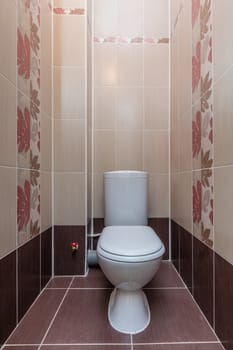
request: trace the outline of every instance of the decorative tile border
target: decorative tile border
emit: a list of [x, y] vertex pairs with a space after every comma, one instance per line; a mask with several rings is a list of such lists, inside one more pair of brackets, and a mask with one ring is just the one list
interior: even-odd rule
[[142, 43], [151, 44], [168, 44], [169, 42], [169, 38], [163, 38], [145, 37], [147, 38], [141, 37], [113, 37], [109, 36], [111, 37], [94, 37], [93, 42], [101, 44], [106, 43], [126, 44], [144, 44]]
[[17, 141], [18, 169], [17, 176], [18, 180], [17, 193], [17, 213], [18, 235], [18, 244], [22, 244], [34, 236], [40, 233], [40, 141], [40, 35], [40, 0], [29, 1], [19, 0], [18, 25], [17, 31], [18, 35], [17, 44], [17, 65], [18, 69], [17, 84], [19, 90], [17, 98]]
[[199, 171], [194, 171], [193, 180], [193, 229], [194, 235], [200, 239], [206, 244], [211, 247], [213, 246], [213, 209], [214, 205], [213, 194], [213, 174], [212, 170], [213, 162], [213, 103], [212, 80], [212, 72], [213, 68], [212, 61], [212, 23], [211, 0], [192, 0], [192, 94], [193, 109], [192, 116], [192, 141], [193, 163], [193, 169], [199, 169]]
[[62, 8], [57, 7], [53, 8], [53, 13], [57, 15], [85, 15], [85, 9], [83, 8]]

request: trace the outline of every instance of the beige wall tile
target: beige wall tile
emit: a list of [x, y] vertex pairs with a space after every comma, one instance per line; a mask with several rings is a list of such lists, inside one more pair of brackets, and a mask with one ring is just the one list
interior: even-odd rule
[[233, 117], [232, 119], [233, 103], [232, 95], [233, 87], [233, 68], [220, 79], [214, 87], [213, 114], [214, 112], [214, 158], [215, 166], [231, 164], [233, 163]]
[[16, 50], [17, 31], [16, 26], [17, 21], [16, 20], [16, 3], [12, 0], [1, 0], [0, 23], [0, 45], [1, 49], [0, 60], [0, 72], [8, 78], [12, 83], [16, 84], [17, 51]]
[[41, 47], [40, 68], [40, 83], [41, 105], [41, 111], [49, 116], [53, 113], [51, 111], [52, 105], [52, 49], [51, 51], [52, 43], [52, 37], [51, 33], [52, 21], [52, 17], [51, 12], [46, 1], [42, 1], [41, 4]]
[[52, 226], [52, 203], [51, 198], [52, 194], [51, 189], [51, 181], [52, 181], [50, 172], [41, 172], [41, 223], [41, 232], [45, 231], [47, 229]]
[[153, 218], [154, 217], [169, 217], [169, 178], [168, 174], [154, 174], [150, 173], [149, 176], [149, 193], [148, 197], [149, 201], [148, 206], [149, 206], [148, 211], [148, 216]]
[[115, 128], [116, 116], [116, 89], [112, 87], [102, 87], [98, 88], [95, 88], [94, 97], [95, 102], [94, 109], [94, 128], [97, 129], [113, 129]]
[[98, 130], [94, 131], [94, 167], [93, 171], [97, 173], [102, 173], [105, 171], [110, 171], [115, 169], [115, 132], [113, 131], [107, 131]]
[[85, 225], [85, 174], [79, 173], [55, 173], [54, 176], [54, 225]]
[[144, 130], [144, 152], [143, 156], [144, 164], [144, 170], [154, 173], [168, 173], [168, 131]]
[[93, 217], [96, 218], [100, 218], [104, 217], [104, 199], [103, 180], [103, 174], [99, 174], [95, 173], [97, 174], [93, 174], [93, 184], [94, 188], [93, 199]]
[[117, 150], [116, 151], [117, 154], [116, 167], [117, 170], [142, 170], [143, 166], [142, 151], [142, 131], [140, 130], [133, 131], [133, 130], [122, 130], [117, 132], [116, 145]]
[[81, 8], [85, 8], [85, 2], [87, 1], [83, 0], [54, 0], [54, 7], [64, 7]]
[[144, 89], [144, 106], [145, 114], [144, 129], [168, 129], [169, 113], [169, 90], [166, 88], [149, 87]]
[[117, 68], [118, 86], [142, 86], [143, 82], [143, 46], [140, 44], [118, 44], [117, 47]]
[[169, 1], [167, 0], [148, 0], [144, 1], [144, 36], [146, 37], [150, 37], [161, 38], [168, 37], [169, 33]]
[[113, 86], [117, 84], [118, 77], [117, 74], [117, 70], [116, 49], [116, 45], [114, 44], [95, 44], [94, 47], [95, 52], [94, 69], [94, 83], [95, 87], [97, 87], [105, 85], [111, 85]]
[[84, 82], [85, 78], [85, 74], [84, 69], [75, 67], [55, 67], [54, 70], [54, 113], [57, 117], [62, 115], [63, 117], [76, 116], [80, 118], [84, 118], [85, 110], [84, 103], [85, 105], [85, 86]]
[[52, 163], [52, 120], [46, 115], [42, 113], [41, 116], [41, 133], [40, 137], [41, 161], [41, 170], [46, 171], [51, 171]]
[[84, 172], [85, 168], [85, 121], [80, 119], [81, 120], [67, 120], [61, 119], [54, 121], [54, 167], [55, 171], [64, 171], [68, 172], [71, 171], [80, 172]]
[[0, 209], [1, 213], [0, 228], [1, 235], [0, 254], [0, 258], [7, 254], [16, 248], [16, 220], [17, 216], [16, 207], [17, 196], [16, 189], [17, 189], [16, 182], [16, 169], [0, 167], [0, 194], [1, 192], [0, 201]]
[[179, 156], [180, 160], [179, 162], [181, 171], [187, 171], [192, 169], [192, 111], [190, 110], [183, 114], [179, 121], [179, 129], [180, 131], [179, 138], [177, 134], [176, 141], [179, 146]]
[[143, 119], [143, 89], [140, 87], [126, 88], [118, 87], [116, 94], [116, 104], [117, 126], [118, 129], [142, 129]]
[[146, 87], [151, 86], [168, 87], [169, 82], [168, 78], [169, 66], [169, 45], [165, 44], [161, 44], [157, 45], [145, 45], [144, 48], [144, 83]]
[[192, 233], [193, 229], [192, 228], [192, 172], [185, 172], [183, 173], [176, 173], [172, 174], [171, 181], [171, 218], [174, 220], [189, 232]]
[[94, 27], [94, 35], [97, 37], [101, 37], [116, 36], [117, 34], [117, 0], [94, 0], [94, 12], [95, 16]]
[[74, 16], [76, 15], [68, 16], [64, 15], [62, 16], [54, 16], [54, 66], [83, 66], [85, 62], [85, 16]]
[[224, 258], [233, 265], [233, 232], [232, 230], [233, 224], [233, 168], [231, 165], [230, 167], [223, 167], [214, 169], [214, 230], [214, 236], [215, 244], [214, 248], [217, 253]]
[[230, 0], [213, 0], [212, 4], [213, 14], [213, 55], [214, 59], [213, 64], [214, 67], [213, 72], [214, 76], [213, 78], [214, 82], [223, 74], [225, 70], [231, 66], [233, 62], [233, 44], [232, 40], [233, 22], [231, 17], [229, 14], [233, 12], [233, 2]]
[[118, 35], [120, 36], [127, 37], [139, 37], [143, 35], [143, 15], [142, 17], [143, 9], [143, 0], [118, 0]]
[[16, 115], [17, 111], [16, 104], [16, 88], [4, 77], [0, 74], [0, 104], [1, 108], [0, 119], [0, 165], [16, 166], [16, 144], [17, 140], [16, 131], [17, 126]]

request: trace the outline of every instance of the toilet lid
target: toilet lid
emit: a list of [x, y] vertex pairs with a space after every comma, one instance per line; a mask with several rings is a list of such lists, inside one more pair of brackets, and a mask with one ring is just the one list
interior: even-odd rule
[[101, 249], [111, 254], [130, 257], [150, 255], [155, 253], [159, 251], [163, 248], [163, 244], [153, 229], [149, 227], [145, 226], [109, 226], [103, 229], [100, 239], [98, 243]]

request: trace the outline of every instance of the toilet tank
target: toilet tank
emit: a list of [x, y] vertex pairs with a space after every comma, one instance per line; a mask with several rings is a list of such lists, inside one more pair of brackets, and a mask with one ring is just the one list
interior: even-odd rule
[[113, 171], [104, 173], [104, 194], [105, 216], [105, 226], [134, 225], [147, 225], [147, 180], [148, 176], [147, 172], [139, 171]]

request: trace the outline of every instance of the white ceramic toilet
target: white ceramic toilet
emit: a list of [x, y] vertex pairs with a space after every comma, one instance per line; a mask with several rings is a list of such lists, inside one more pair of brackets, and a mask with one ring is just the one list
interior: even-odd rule
[[115, 287], [111, 295], [108, 308], [108, 318], [110, 323], [113, 328], [123, 333], [132, 334], [138, 333], [144, 330], [148, 325], [150, 321], [150, 311], [147, 299], [142, 289], [154, 276], [159, 267], [161, 259], [165, 251], [163, 244], [153, 229], [147, 226], [147, 173], [138, 171], [114, 171], [104, 173], [105, 220], [105, 227], [102, 232], [98, 243], [97, 250], [98, 262], [103, 272], [108, 279]]

